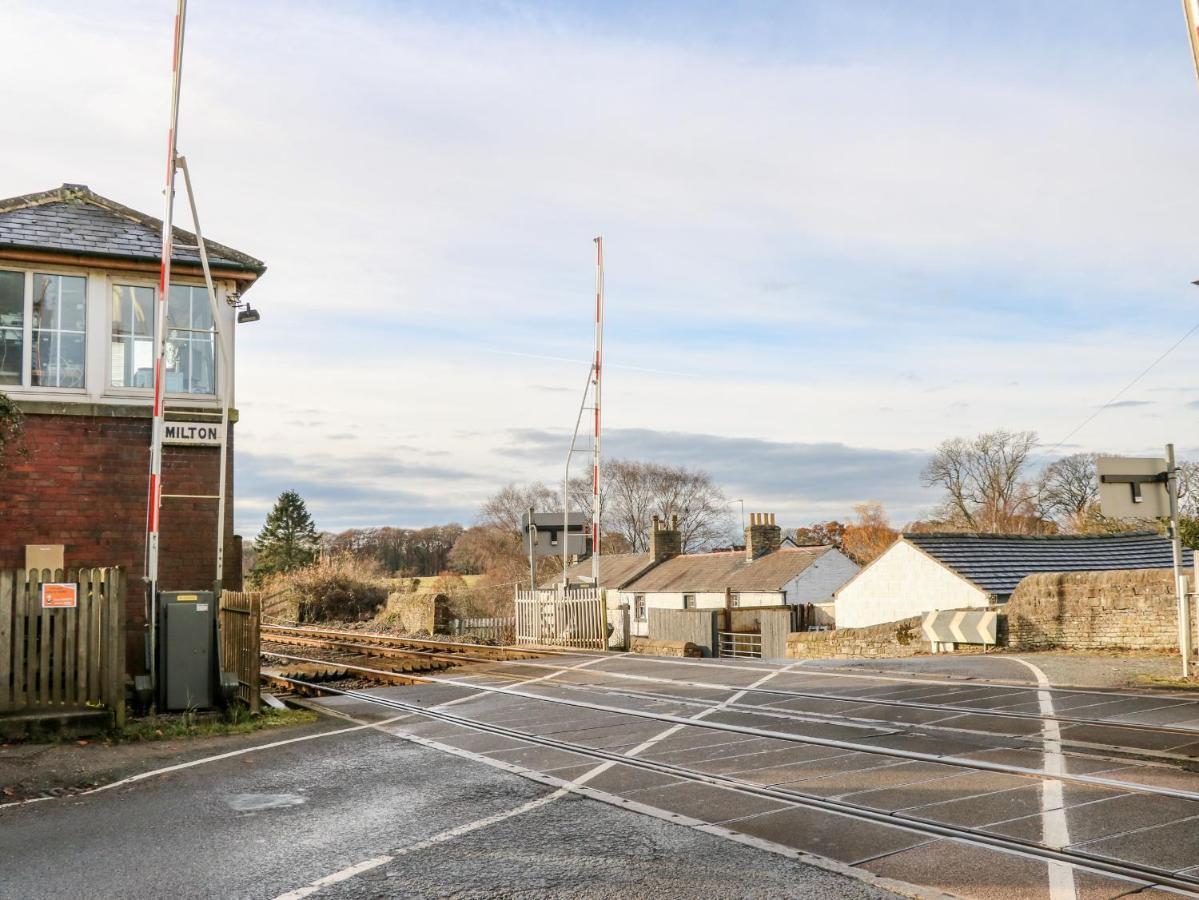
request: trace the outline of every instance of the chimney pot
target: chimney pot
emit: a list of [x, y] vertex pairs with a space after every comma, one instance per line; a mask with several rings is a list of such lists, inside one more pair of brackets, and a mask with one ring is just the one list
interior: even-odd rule
[[650, 555], [655, 563], [661, 562], [672, 557], [680, 555], [682, 551], [681, 533], [677, 527], [677, 516], [672, 517], [671, 523], [673, 527], [669, 528], [663, 527], [660, 517], [655, 515], [653, 519], [653, 528], [650, 535]]
[[779, 549], [781, 545], [781, 528], [775, 524], [775, 515], [771, 513], [753, 513], [750, 517], [750, 524], [746, 529], [745, 537], [746, 553], [748, 558], [751, 562]]

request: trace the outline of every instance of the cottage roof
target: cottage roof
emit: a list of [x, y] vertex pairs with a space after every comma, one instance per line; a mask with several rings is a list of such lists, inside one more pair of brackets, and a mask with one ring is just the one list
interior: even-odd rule
[[[162, 221], [98, 195], [84, 185], [65, 184], [59, 188], [0, 201], [0, 249], [21, 249], [143, 261], [160, 261], [161, 255]], [[214, 268], [263, 274], [266, 267], [262, 261], [206, 238], [209, 261]], [[195, 235], [175, 227], [172, 261], [199, 264], [200, 258]]]
[[[600, 575], [601, 587], [619, 589], [651, 565], [653, 559], [649, 553], [629, 553], [625, 554], [601, 554], [600, 565]], [[567, 572], [569, 579], [576, 580], [590, 578], [592, 571], [592, 561], [588, 558], [568, 568]], [[543, 584], [551, 584], [560, 581], [560, 574], [543, 580]]]
[[[1172, 567], [1172, 547], [1170, 541], [1152, 530], [1119, 534], [1089, 535], [1044, 535], [1038, 536], [950, 533], [905, 533], [904, 539], [982, 589], [997, 595], [1009, 595], [1026, 575], [1043, 572], [1097, 571]], [[1189, 567], [1192, 563], [1192, 552], [1186, 549], [1184, 562]]]
[[780, 591], [794, 578], [831, 550], [832, 546], [802, 546], [790, 548], [783, 548], [762, 557], [736, 572], [729, 581], [728, 588], [733, 592]]
[[675, 556], [662, 562], [626, 586], [627, 590], [639, 592], [688, 592], [705, 593], [725, 591], [734, 575], [750, 564], [744, 551], [720, 551], [716, 552]]

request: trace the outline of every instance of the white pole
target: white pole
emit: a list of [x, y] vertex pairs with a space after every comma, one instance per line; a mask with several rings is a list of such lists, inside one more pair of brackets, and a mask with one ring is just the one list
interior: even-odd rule
[[232, 350], [229, 344], [229, 336], [220, 324], [221, 311], [211, 273], [209, 262], [200, 224], [189, 171], [185, 157], [178, 156], [178, 166], [183, 171], [185, 188], [187, 193], [217, 341], [216, 352], [220, 382], [217, 386], [221, 404], [222, 445], [220, 454], [217, 523], [216, 534], [216, 556], [215, 579], [218, 592], [223, 581], [223, 561], [229, 433], [229, 410], [233, 381]]
[[592, 510], [592, 568], [593, 582], [598, 594], [600, 590], [600, 523], [601, 519], [600, 496], [601, 472], [601, 418], [603, 330], [604, 312], [604, 269], [602, 240], [601, 236], [594, 239], [596, 246], [596, 311], [594, 361], [593, 365], [594, 385], [593, 499]]
[[156, 297], [154, 331], [154, 391], [150, 464], [147, 504], [147, 553], [145, 578], [149, 587], [148, 619], [150, 640], [148, 667], [153, 681], [155, 673], [157, 593], [159, 574], [159, 544], [162, 483], [162, 443], [164, 419], [164, 396], [165, 390], [163, 364], [166, 333], [166, 311], [169, 288], [173, 234], [173, 216], [177, 147], [177, 131], [186, 9], [186, 0], [177, 0], [172, 61], [171, 96], [164, 201], [160, 273]]

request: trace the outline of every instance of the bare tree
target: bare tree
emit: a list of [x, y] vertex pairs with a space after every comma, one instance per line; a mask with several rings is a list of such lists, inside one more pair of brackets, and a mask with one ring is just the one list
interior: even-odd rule
[[1038, 511], [1043, 518], [1056, 520], [1064, 529], [1075, 532], [1088, 530], [1087, 523], [1099, 498], [1095, 453], [1076, 453], [1056, 461], [1043, 469], [1037, 479], [1036, 496]]
[[1049, 527], [1037, 511], [1035, 489], [1024, 479], [1030, 453], [1039, 440], [1033, 431], [1012, 432], [1000, 429], [970, 438], [955, 438], [944, 441], [933, 455], [922, 475], [925, 486], [939, 486], [946, 492], [941, 516], [948, 526], [976, 532], [995, 533], [1042, 533]]
[[1199, 518], [1199, 462], [1189, 461], [1180, 461], [1176, 464], [1179, 471], [1179, 514], [1188, 518]]
[[[712, 546], [726, 539], [731, 526], [731, 519], [724, 495], [704, 471], [640, 461], [612, 460], [605, 463], [601, 491], [602, 529], [605, 534], [623, 539], [632, 552], [648, 551], [650, 531], [655, 514], [665, 521], [678, 515], [684, 552], [692, 552]], [[592, 486], [589, 478], [571, 480], [572, 507], [591, 514]]]
[[508, 484], [486, 500], [480, 508], [479, 518], [480, 525], [518, 533], [522, 533], [522, 518], [531, 506], [538, 511], [550, 511], [561, 508], [561, 497], [543, 483], [535, 482], [527, 485]]

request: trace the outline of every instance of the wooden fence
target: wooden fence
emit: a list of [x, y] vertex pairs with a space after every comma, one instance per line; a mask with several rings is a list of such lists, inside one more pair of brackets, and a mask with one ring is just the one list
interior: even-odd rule
[[517, 644], [535, 644], [569, 648], [606, 649], [607, 639], [606, 611], [600, 593], [594, 588], [571, 588], [564, 595], [554, 590], [517, 590], [515, 598], [515, 635]]
[[470, 617], [449, 619], [443, 630], [438, 632], [455, 636], [468, 636], [486, 640], [492, 640], [501, 644], [510, 644], [514, 642], [516, 619], [514, 615], [507, 617]]
[[235, 672], [239, 682], [238, 697], [247, 704], [251, 712], [258, 713], [260, 702], [260, 640], [261, 594], [256, 592], [243, 592], [222, 591], [219, 607], [220, 661], [220, 671]]
[[[119, 568], [67, 570], [0, 570], [0, 712], [69, 710], [104, 705], [112, 711], [118, 728], [125, 720], [125, 630], [126, 574]], [[70, 589], [42, 591], [43, 584], [75, 585], [75, 606], [46, 606], [58, 594], [68, 604]]]

